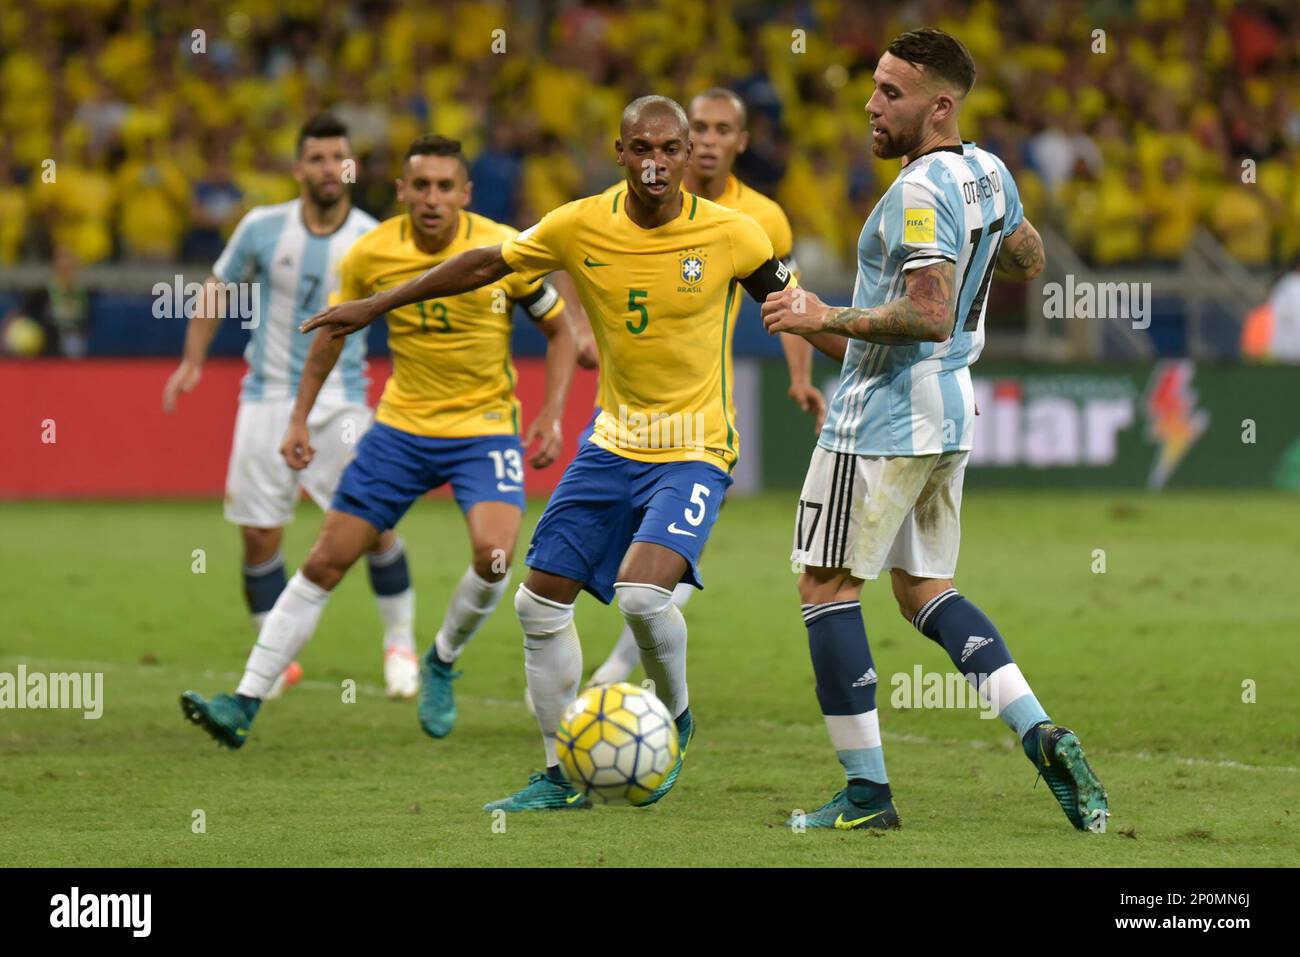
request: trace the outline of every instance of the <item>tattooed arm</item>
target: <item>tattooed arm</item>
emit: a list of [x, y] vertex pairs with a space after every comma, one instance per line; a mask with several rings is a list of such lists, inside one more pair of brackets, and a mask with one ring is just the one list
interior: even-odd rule
[[881, 306], [866, 308], [826, 306], [812, 293], [802, 289], [787, 289], [768, 297], [762, 307], [762, 316], [769, 333], [790, 332], [807, 336], [824, 333], [889, 345], [909, 344], [926, 341], [943, 342], [951, 335], [955, 296], [953, 263], [946, 261], [912, 270], [906, 274], [906, 288], [903, 296]]
[[996, 275], [1001, 278], [1024, 282], [1031, 280], [1041, 273], [1045, 265], [1045, 253], [1041, 237], [1030, 221], [1026, 217], [1014, 232], [1004, 238], [998, 255]]

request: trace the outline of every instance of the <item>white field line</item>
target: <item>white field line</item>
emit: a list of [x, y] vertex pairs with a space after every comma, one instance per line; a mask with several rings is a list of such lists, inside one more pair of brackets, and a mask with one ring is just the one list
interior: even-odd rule
[[[191, 670], [161, 665], [146, 665], [78, 659], [35, 657], [8, 655], [0, 657], [0, 662], [31, 665], [53, 666], [49, 670], [103, 671], [126, 671], [195, 676]], [[1278, 772], [1293, 774], [1300, 773], [1300, 767], [1284, 765], [1258, 765], [1227, 759], [1211, 759], [1202, 757], [1097, 749], [1096, 753], [1119, 758], [1146, 761], [1169, 761], [1190, 767], [1213, 767], [1244, 771]], [[882, 737], [890, 741], [928, 746], [963, 747], [973, 750], [989, 750], [999, 746], [984, 740], [943, 739], [906, 733], [882, 733]], [[523, 699], [501, 699], [490, 697], [457, 696], [462, 700], [490, 706], [524, 707]], [[782, 724], [766, 720], [749, 721], [749, 725], [767, 731], [811, 730], [816, 725]], [[242, 677], [242, 673], [205, 670], [197, 676], [206, 681], [234, 684]], [[303, 690], [339, 692], [341, 688], [339, 683], [304, 679], [294, 687]], [[387, 697], [381, 687], [357, 682], [357, 693], [370, 697]], [[1013, 750], [1013, 745], [1007, 740], [1001, 750]]]

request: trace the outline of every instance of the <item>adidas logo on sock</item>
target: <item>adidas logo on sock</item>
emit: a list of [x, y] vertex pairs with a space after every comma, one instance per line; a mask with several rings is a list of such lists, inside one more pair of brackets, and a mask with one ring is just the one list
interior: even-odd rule
[[874, 668], [869, 668], [867, 672], [863, 674], [860, 678], [853, 682], [852, 687], [864, 687], [870, 684], [877, 683], [877, 676]]
[[992, 643], [993, 639], [979, 636], [970, 636], [964, 647], [960, 660], [963, 664], [972, 654], [989, 644]]

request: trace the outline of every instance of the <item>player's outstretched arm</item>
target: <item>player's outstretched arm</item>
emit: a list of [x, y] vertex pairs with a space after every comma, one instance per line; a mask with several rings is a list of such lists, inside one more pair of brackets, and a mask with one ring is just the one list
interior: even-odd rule
[[496, 281], [513, 271], [503, 258], [500, 244], [466, 251], [433, 267], [417, 278], [387, 291], [362, 299], [348, 301], [316, 314], [300, 326], [301, 333], [325, 327], [333, 338], [346, 336], [367, 326], [383, 313], [415, 302], [456, 295], [476, 289]]
[[321, 388], [337, 362], [345, 343], [343, 338], [332, 338], [327, 331], [321, 331], [314, 336], [304, 363], [288, 427], [280, 448], [280, 453], [290, 467], [299, 470], [305, 468], [314, 456], [314, 450], [311, 446], [307, 421]]
[[806, 289], [788, 289], [769, 295], [762, 305], [763, 321], [770, 334], [786, 332], [807, 336], [824, 333], [889, 345], [944, 341], [951, 335], [955, 294], [954, 281], [955, 268], [951, 262], [944, 262], [911, 270], [906, 274], [904, 295], [881, 306], [868, 308], [828, 306]]
[[209, 275], [204, 284], [204, 295], [196, 307], [187, 325], [181, 363], [168, 379], [163, 391], [163, 411], [170, 414], [174, 409], [180, 394], [192, 391], [198, 384], [209, 347], [217, 331], [221, 316], [211, 315], [219, 310], [208, 307], [219, 301], [214, 291], [220, 280], [214, 275]]
[[1028, 282], [1040, 274], [1045, 266], [1045, 252], [1040, 234], [1026, 217], [1014, 232], [1004, 238], [999, 251], [995, 276], [1013, 281]]
[[578, 345], [573, 334], [572, 319], [566, 314], [571, 307], [566, 303], [563, 313], [548, 321], [538, 322], [539, 327], [548, 340], [545, 362], [545, 398], [537, 416], [525, 432], [523, 439], [524, 449], [529, 450], [529, 465], [535, 468], [546, 467], [558, 458], [562, 450], [562, 417], [573, 377]]

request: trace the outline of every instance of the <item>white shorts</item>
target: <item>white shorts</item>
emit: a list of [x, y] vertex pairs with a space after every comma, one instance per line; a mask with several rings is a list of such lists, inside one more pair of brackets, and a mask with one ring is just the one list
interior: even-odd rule
[[308, 417], [308, 429], [315, 456], [302, 472], [291, 469], [279, 452], [290, 418], [294, 399], [239, 402], [226, 483], [224, 514], [227, 520], [242, 526], [265, 528], [280, 527], [290, 522], [301, 488], [323, 509], [328, 508], [343, 471], [352, 458], [358, 442], [371, 423], [371, 410], [363, 405], [317, 405]]
[[897, 568], [917, 577], [951, 580], [955, 574], [960, 538], [960, 507], [964, 474], [969, 452], [958, 451], [920, 456], [864, 456], [832, 452], [818, 446], [814, 450], [798, 505], [791, 561], [797, 565], [848, 569], [855, 578], [875, 580], [884, 569]]

